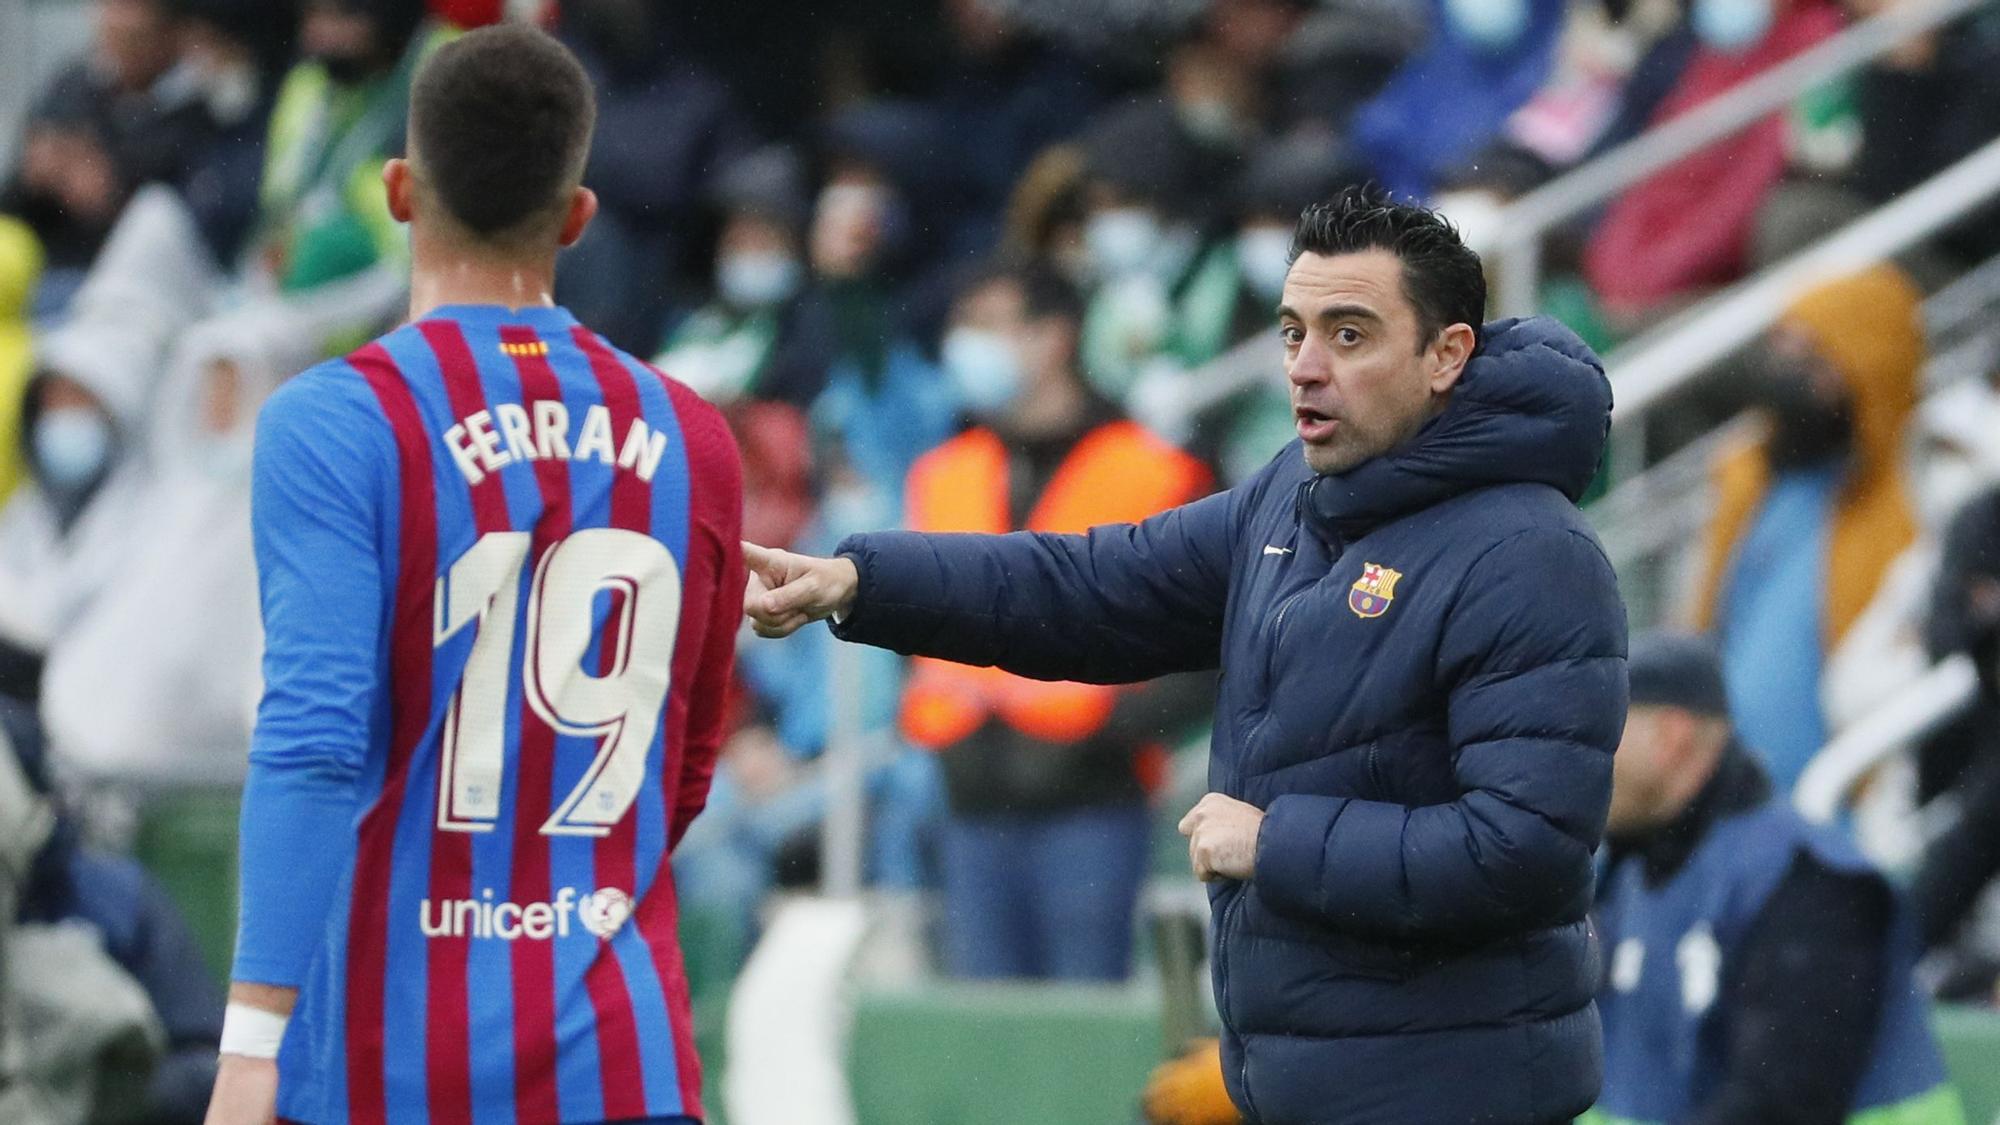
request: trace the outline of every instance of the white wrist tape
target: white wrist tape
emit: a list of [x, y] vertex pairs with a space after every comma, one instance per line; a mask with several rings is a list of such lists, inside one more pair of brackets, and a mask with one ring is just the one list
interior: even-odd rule
[[289, 1018], [247, 1004], [229, 1003], [226, 1008], [220, 1042], [220, 1052], [258, 1059], [276, 1059]]

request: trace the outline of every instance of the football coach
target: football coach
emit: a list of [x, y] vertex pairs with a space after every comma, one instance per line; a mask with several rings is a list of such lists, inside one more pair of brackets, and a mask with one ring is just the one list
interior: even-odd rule
[[1353, 190], [1301, 214], [1277, 319], [1299, 439], [1245, 484], [1143, 521], [1079, 534], [937, 535], [889, 531], [850, 537], [829, 560], [746, 546], [752, 572], [745, 608], [759, 633], [778, 637], [825, 616], [841, 638], [1047, 679], [1115, 684], [1193, 669], [1222, 668], [1207, 794], [1182, 821], [1196, 875], [1212, 884], [1213, 968], [1226, 1086], [1247, 1120], [1267, 1125], [1563, 1123], [1590, 1107], [1599, 1090], [1602, 1050], [1593, 994], [1600, 960], [1586, 916], [1627, 700], [1625, 619], [1612, 568], [1575, 505], [1599, 463], [1612, 401], [1601, 364], [1576, 336], [1547, 318], [1481, 323], [1486, 292], [1480, 261], [1436, 213]]

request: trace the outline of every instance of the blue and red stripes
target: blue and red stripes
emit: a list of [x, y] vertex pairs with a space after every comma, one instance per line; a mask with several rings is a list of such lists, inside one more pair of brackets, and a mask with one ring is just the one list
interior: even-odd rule
[[437, 562], [437, 521], [430, 448], [418, 404], [385, 348], [375, 343], [354, 354], [350, 361], [375, 394], [396, 442], [400, 486], [397, 579], [389, 642], [389, 671], [392, 695], [390, 743], [383, 789], [360, 823], [350, 914], [345, 1018], [349, 1119], [352, 1125], [377, 1125], [387, 1120], [384, 1077], [388, 946], [391, 923], [389, 884], [394, 866], [395, 839], [411, 762], [429, 726], [431, 707], [433, 593]]

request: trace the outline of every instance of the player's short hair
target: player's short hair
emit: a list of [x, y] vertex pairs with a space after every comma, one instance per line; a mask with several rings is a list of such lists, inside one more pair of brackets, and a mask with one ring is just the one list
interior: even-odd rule
[[409, 139], [420, 177], [449, 215], [470, 235], [482, 241], [509, 244], [546, 236], [548, 228], [560, 223], [572, 191], [580, 182], [594, 128], [596, 109], [591, 81], [570, 51], [550, 35], [522, 23], [505, 23], [469, 32], [437, 49], [421, 66], [412, 86]]
[[1294, 262], [1303, 252], [1330, 256], [1379, 249], [1390, 251], [1402, 262], [1403, 288], [1418, 316], [1420, 350], [1451, 324], [1466, 323], [1479, 333], [1486, 304], [1486, 282], [1480, 258], [1462, 240], [1453, 225], [1435, 210], [1395, 200], [1371, 185], [1344, 189], [1329, 200], [1307, 207], [1300, 215], [1290, 249]]
[[1022, 296], [1024, 317], [1033, 321], [1055, 316], [1080, 326], [1085, 314], [1085, 303], [1077, 287], [1050, 265], [1034, 259], [1011, 256], [1004, 256], [981, 264], [965, 275], [957, 291], [962, 298], [994, 285], [1003, 284], [1014, 286]]

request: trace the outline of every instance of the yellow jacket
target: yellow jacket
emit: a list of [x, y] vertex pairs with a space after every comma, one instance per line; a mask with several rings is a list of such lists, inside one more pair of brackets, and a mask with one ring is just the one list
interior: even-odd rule
[[[1919, 292], [1905, 274], [1894, 266], [1882, 265], [1810, 290], [1787, 311], [1783, 324], [1804, 333], [1834, 366], [1849, 388], [1854, 426], [1851, 469], [1840, 487], [1828, 535], [1823, 598], [1824, 639], [1829, 652], [1869, 603], [1890, 563], [1915, 539], [1918, 527], [1902, 471], [1903, 434], [1918, 400], [1920, 372], [1926, 356]], [[1749, 528], [1769, 486], [1771, 470], [1762, 439], [1754, 439], [1722, 454], [1713, 473], [1719, 501], [1705, 540], [1703, 577], [1695, 610], [1696, 623], [1705, 629], [1714, 626], [1737, 544]]]
[[43, 265], [42, 247], [30, 229], [15, 219], [0, 217], [0, 501], [11, 495], [25, 472], [24, 443], [20, 428], [26, 388], [33, 371], [33, 347], [28, 308]]

